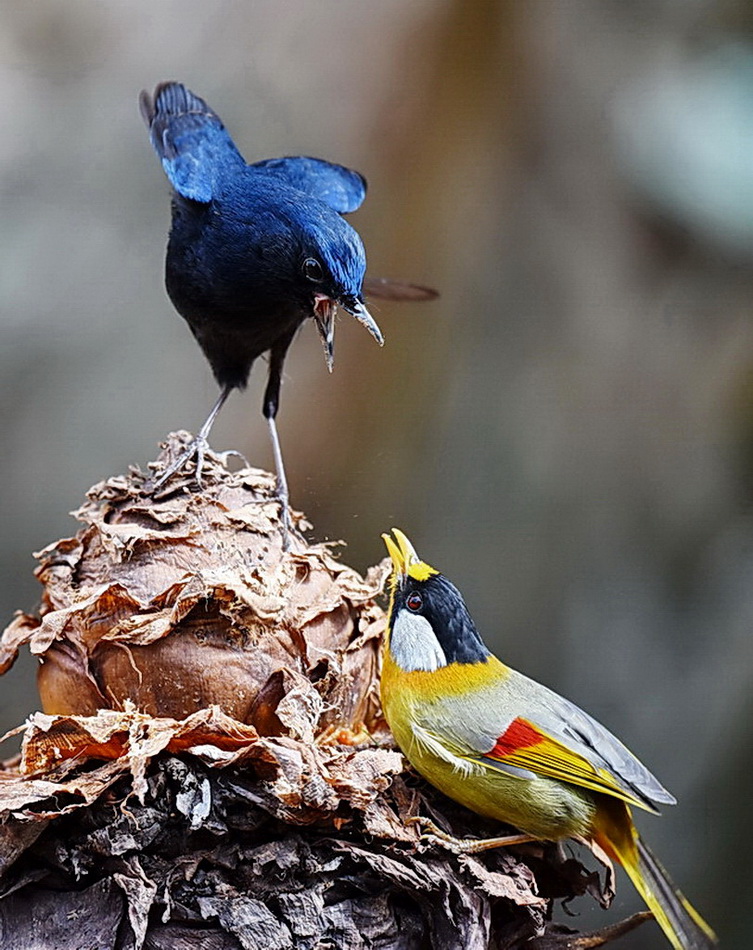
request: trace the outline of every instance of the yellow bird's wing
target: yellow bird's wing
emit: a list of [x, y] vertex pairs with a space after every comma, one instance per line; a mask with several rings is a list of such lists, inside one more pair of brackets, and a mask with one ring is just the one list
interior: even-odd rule
[[631, 805], [654, 811], [655, 807], [623, 786], [609, 770], [598, 766], [566, 745], [543, 732], [524, 718], [516, 718], [499, 738], [494, 747], [486, 754], [467, 757], [471, 760], [482, 763], [490, 768], [510, 773], [518, 770], [552, 778], [619, 798]]
[[[535, 773], [619, 798], [630, 804], [655, 812], [660, 804], [674, 804], [675, 800], [644, 765], [608, 730], [569, 700], [515, 671], [506, 667], [481, 703], [474, 703], [475, 716], [459, 714], [455, 721], [454, 731], [462, 732], [468, 759], [513, 774]], [[458, 729], [458, 720], [466, 727]], [[495, 719], [498, 730], [492, 729]]]

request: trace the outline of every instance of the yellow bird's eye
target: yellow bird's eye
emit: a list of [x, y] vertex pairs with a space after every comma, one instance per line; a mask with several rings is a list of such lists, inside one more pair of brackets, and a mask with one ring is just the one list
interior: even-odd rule
[[412, 592], [406, 599], [406, 605], [410, 611], [417, 612], [423, 607], [423, 599], [420, 593], [416, 592]]

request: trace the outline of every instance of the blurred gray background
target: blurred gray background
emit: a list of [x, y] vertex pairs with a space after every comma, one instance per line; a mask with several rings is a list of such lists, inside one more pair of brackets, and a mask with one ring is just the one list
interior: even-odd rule
[[[294, 2], [12, 0], [0, 6], [0, 385], [2, 389], [2, 618], [39, 601], [31, 552], [76, 529], [69, 515], [91, 483], [154, 458], [159, 440], [172, 428], [197, 428], [217, 394], [209, 368], [161, 286], [170, 193], [137, 111], [137, 92], [167, 78], [183, 80], [219, 112], [248, 160], [304, 152], [352, 165], [369, 178], [370, 196], [353, 220], [366, 242], [371, 273], [432, 284], [443, 296], [429, 306], [374, 305], [387, 342], [382, 351], [350, 317], [341, 318], [335, 373], [328, 377], [314, 328], [305, 326], [288, 359], [279, 423], [294, 503], [313, 518], [316, 537], [348, 540], [344, 557], [361, 570], [384, 555], [378, 533], [398, 524], [427, 559], [459, 584], [483, 633], [502, 658], [569, 696], [618, 733], [681, 800], [661, 819], [640, 820], [648, 839], [729, 948], [747, 948], [751, 901], [753, 649], [753, 19], [748, 3], [719, 0], [566, 0], [411, 0]], [[215, 448], [237, 447], [257, 465], [272, 465], [260, 404], [266, 371], [259, 363], [247, 394], [233, 396], [212, 434]], [[0, 725], [11, 728], [37, 706], [33, 662], [26, 657], [0, 683]], [[658, 929], [645, 927], [624, 947], [664, 948]], [[638, 900], [623, 881], [612, 916], [638, 910]]]

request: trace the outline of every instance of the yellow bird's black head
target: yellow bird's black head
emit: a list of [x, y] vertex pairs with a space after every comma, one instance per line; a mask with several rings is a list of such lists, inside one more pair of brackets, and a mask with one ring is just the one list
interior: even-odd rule
[[432, 671], [454, 663], [468, 664], [486, 661], [490, 655], [471, 618], [461, 594], [448, 579], [420, 559], [406, 536], [398, 528], [393, 528], [394, 539], [386, 534], [382, 535], [393, 563], [391, 582], [392, 596], [389, 619], [389, 649], [394, 661], [406, 672], [418, 670]]

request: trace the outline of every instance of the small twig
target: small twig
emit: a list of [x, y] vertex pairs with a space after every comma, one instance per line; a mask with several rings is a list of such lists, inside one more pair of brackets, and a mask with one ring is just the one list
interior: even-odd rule
[[591, 950], [602, 946], [635, 929], [646, 921], [653, 919], [653, 914], [647, 910], [635, 914], [630, 917], [596, 931], [586, 934], [581, 934], [570, 932], [549, 932], [530, 941], [527, 945], [531, 950]]

